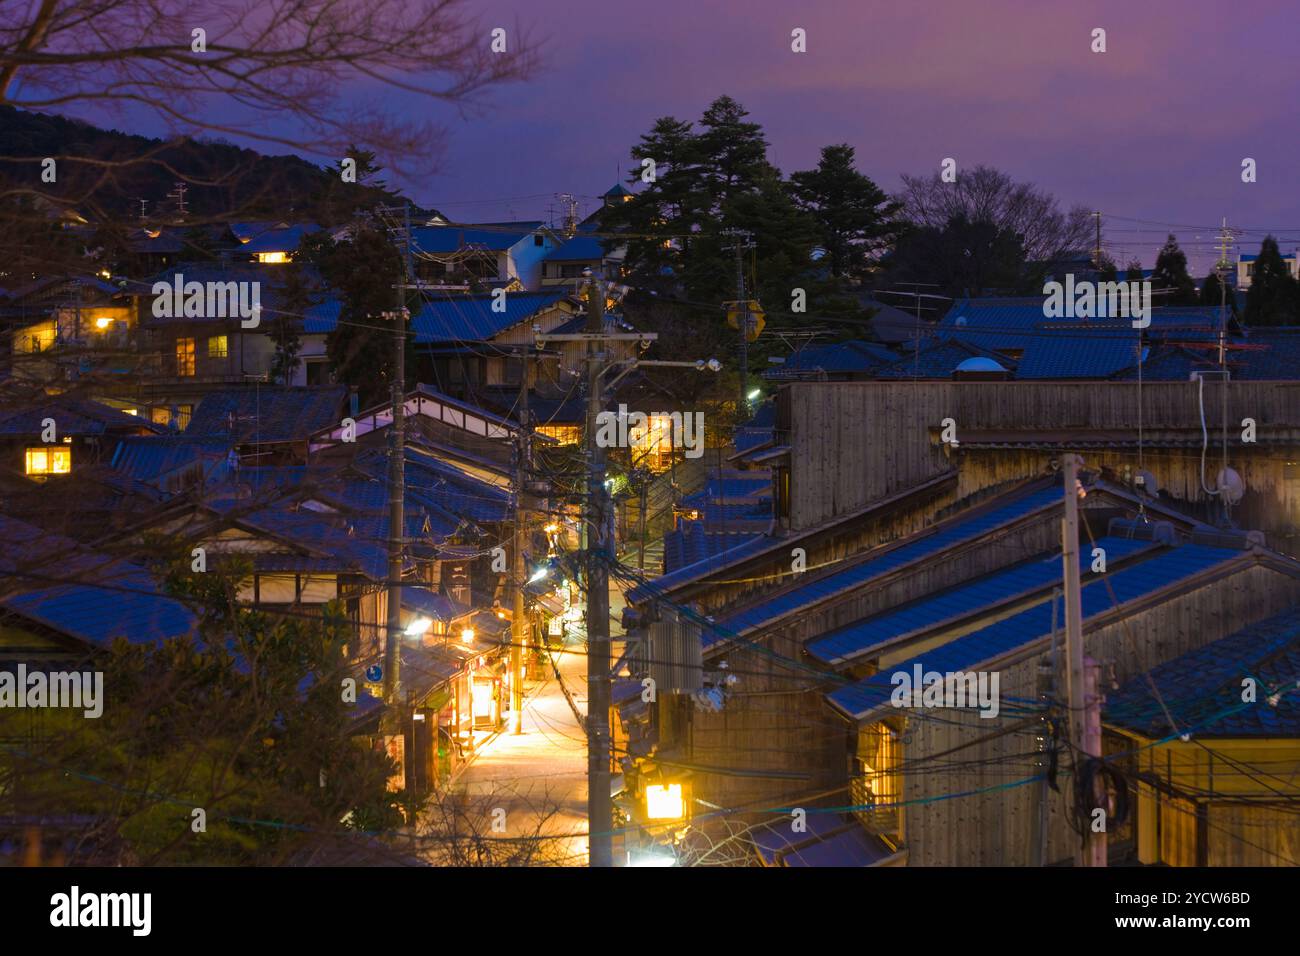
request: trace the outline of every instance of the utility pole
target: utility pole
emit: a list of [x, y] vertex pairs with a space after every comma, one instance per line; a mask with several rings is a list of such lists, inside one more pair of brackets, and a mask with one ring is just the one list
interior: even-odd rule
[[404, 530], [404, 401], [406, 310], [405, 299], [407, 286], [412, 278], [409, 203], [404, 206], [405, 252], [403, 261], [405, 282], [396, 283], [396, 310], [389, 316], [394, 324], [394, 372], [391, 383], [392, 421], [389, 449], [389, 519], [387, 597], [387, 620], [383, 682], [385, 701], [394, 713], [400, 705], [401, 612]]
[[735, 258], [737, 298], [736, 307], [739, 313], [739, 395], [738, 410], [743, 413], [748, 410], [748, 337], [750, 329], [750, 315], [744, 277], [743, 251], [754, 248], [752, 233], [746, 230], [728, 229], [722, 233], [732, 238]]
[[512, 734], [522, 734], [523, 685], [523, 650], [530, 634], [526, 618], [524, 592], [527, 577], [524, 553], [528, 530], [526, 500], [526, 484], [530, 463], [531, 440], [529, 410], [530, 356], [525, 354], [522, 359], [521, 380], [518, 404], [520, 428], [516, 445], [516, 490], [513, 553], [513, 575], [514, 583], [511, 650], [510, 655], [511, 681]]
[[1221, 232], [1219, 236], [1221, 256], [1216, 266], [1216, 271], [1220, 279], [1221, 295], [1220, 318], [1220, 327], [1218, 339], [1218, 356], [1220, 368], [1226, 370], [1226, 324], [1227, 320], [1226, 299], [1226, 281], [1229, 264], [1228, 251], [1232, 238], [1232, 234], [1226, 224], [1226, 216], [1222, 220]]
[[608, 570], [604, 562], [609, 551], [604, 449], [597, 440], [598, 417], [603, 405], [602, 367], [606, 355], [601, 351], [605, 290], [600, 278], [593, 277], [587, 284], [587, 331], [590, 336], [587, 352], [587, 383], [586, 438], [588, 463], [587, 512], [584, 524], [584, 553], [587, 575], [588, 783], [589, 866], [612, 867], [613, 814], [610, 790], [610, 737], [609, 712], [611, 704]]
[[[1087, 709], [1095, 699], [1095, 688], [1091, 703], [1085, 683], [1085, 667], [1082, 625], [1080, 567], [1078, 550], [1079, 534], [1078, 500], [1080, 495], [1079, 470], [1083, 460], [1073, 453], [1062, 456], [1064, 491], [1064, 514], [1062, 528], [1067, 694], [1070, 736], [1076, 767], [1087, 757], [1101, 757], [1099, 728], [1095, 741], [1088, 731]], [[1078, 866], [1105, 866], [1105, 835], [1092, 833], [1089, 819], [1084, 827], [1085, 843], [1077, 858]]]

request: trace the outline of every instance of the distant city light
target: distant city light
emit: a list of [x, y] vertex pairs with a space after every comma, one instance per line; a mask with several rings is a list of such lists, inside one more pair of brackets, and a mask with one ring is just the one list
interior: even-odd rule
[[461, 631], [461, 641], [465, 644], [472, 644], [475, 638], [476, 634], [475, 630], [472, 628], [466, 628]]

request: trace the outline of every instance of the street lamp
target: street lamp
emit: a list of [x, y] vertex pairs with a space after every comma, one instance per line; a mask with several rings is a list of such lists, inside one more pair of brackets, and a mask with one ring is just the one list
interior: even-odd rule
[[432, 620], [426, 617], [417, 616], [405, 627], [404, 632], [408, 637], [415, 638], [423, 636], [429, 629], [432, 625]]

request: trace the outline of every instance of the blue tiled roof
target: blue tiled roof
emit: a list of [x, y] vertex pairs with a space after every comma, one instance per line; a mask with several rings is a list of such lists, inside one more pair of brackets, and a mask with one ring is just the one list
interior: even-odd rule
[[163, 431], [140, 417], [129, 415], [113, 407], [89, 400], [61, 396], [19, 409], [0, 414], [0, 436], [25, 437], [42, 434], [44, 419], [51, 418], [56, 422], [56, 436], [75, 435], [103, 435], [109, 431], [126, 432], [143, 430], [158, 432]]
[[286, 388], [273, 386], [257, 388], [249, 387], [208, 392], [199, 403], [184, 434], [190, 437], [231, 439], [238, 443], [257, 441], [278, 442], [305, 440], [314, 432], [339, 423], [348, 388], [340, 386], [330, 386]]
[[342, 309], [343, 302], [338, 297], [328, 297], [323, 301], [308, 307], [304, 313], [303, 322], [303, 332], [309, 334], [327, 334], [336, 330]]
[[469, 246], [480, 248], [490, 251], [504, 251], [530, 236], [545, 224], [541, 221], [516, 222], [417, 227], [411, 230], [413, 244], [419, 251], [436, 254], [448, 254]]
[[[142, 569], [119, 566], [113, 570], [110, 587], [77, 584], [38, 589], [8, 598], [4, 603], [10, 609], [68, 635], [103, 646], [120, 636], [135, 644], [156, 643], [169, 638], [191, 634], [197, 621], [184, 605], [159, 593], [151, 576]], [[156, 593], [136, 593], [137, 589]]]
[[769, 497], [771, 488], [771, 476], [762, 470], [749, 473], [733, 473], [722, 476], [715, 474], [708, 478], [702, 490], [682, 498], [680, 505], [687, 508], [698, 507], [708, 502], [728, 499]]
[[865, 373], [898, 360], [898, 354], [881, 345], [857, 340], [823, 345], [810, 345], [791, 354], [784, 363], [764, 371], [763, 377], [770, 380], [787, 378], [814, 372], [824, 372], [828, 374]]
[[545, 257], [545, 261], [599, 261], [605, 256], [603, 240], [597, 237], [584, 235], [575, 235], [563, 243]]
[[473, 342], [488, 340], [569, 296], [564, 289], [542, 292], [522, 292], [506, 293], [504, 312], [493, 312], [494, 297], [490, 295], [461, 295], [441, 297], [425, 304], [411, 319], [415, 342], [419, 344]]
[[[1060, 582], [1062, 573], [1060, 554], [1048, 558], [1023, 563], [894, 611], [880, 614], [836, 631], [808, 645], [807, 650], [815, 657], [829, 663], [838, 663], [851, 659], [904, 635], [925, 630], [1014, 598], [1044, 589]], [[1106, 551], [1107, 566], [1154, 546], [1151, 542], [1119, 537], [1103, 537], [1095, 543]], [[1079, 551], [1079, 560], [1083, 574], [1087, 575], [1092, 562], [1091, 547]]]
[[664, 568], [667, 573], [724, 552], [760, 536], [753, 532], [708, 530], [700, 522], [690, 522], [685, 528], [667, 532], [664, 536]]
[[119, 440], [110, 463], [112, 468], [136, 480], [152, 484], [175, 472], [191, 468], [202, 472], [205, 480], [223, 480], [227, 471], [227, 457], [231, 446], [228, 440], [221, 438], [194, 438], [186, 436], [131, 436]]
[[[1300, 695], [1294, 691], [1300, 678], [1300, 608], [1249, 627], [1158, 666], [1145, 677], [1129, 681], [1116, 692], [1107, 692], [1103, 716], [1104, 722], [1155, 738], [1191, 730], [1196, 737], [1300, 737]], [[1256, 702], [1247, 704], [1242, 701], [1243, 679], [1249, 677], [1257, 682]], [[1267, 698], [1276, 690], [1283, 690], [1274, 705]], [[1173, 717], [1177, 726], [1170, 726], [1166, 711]], [[1152, 683], [1159, 690], [1159, 699], [1152, 690]]]
[[273, 229], [265, 231], [241, 246], [240, 251], [249, 254], [276, 252], [292, 253], [296, 251], [304, 238], [320, 230], [319, 225], [308, 223]]
[[470, 608], [440, 592], [436, 592], [427, 587], [407, 585], [402, 588], [402, 605], [412, 610], [436, 620], [446, 623], [470, 613]]
[[[437, 512], [474, 522], [497, 523], [507, 520], [511, 513], [511, 492], [507, 488], [491, 484], [415, 448], [407, 448], [405, 475], [408, 500]], [[380, 448], [360, 453], [354, 463], [356, 469], [384, 484], [387, 473], [387, 453]]]
[[743, 543], [706, 557], [630, 589], [626, 593], [626, 599], [629, 604], [639, 603], [655, 596], [663, 594], [680, 585], [697, 579], [719, 569], [761, 554], [780, 543], [779, 539], [763, 534]]
[[1014, 370], [1017, 363], [1002, 355], [959, 339], [940, 339], [927, 342], [917, 351], [899, 358], [894, 362], [877, 370], [876, 377], [883, 379], [906, 379], [914, 377], [925, 379], [949, 378], [960, 363], [974, 357], [994, 358], [1004, 369]]
[[733, 634], [743, 634], [768, 625], [792, 613], [862, 585], [891, 571], [983, 534], [990, 529], [1061, 504], [1061, 491], [1053, 484], [1046, 487], [1037, 486], [1005, 497], [990, 505], [978, 508], [975, 513], [957, 516], [929, 530], [907, 538], [900, 544], [889, 545], [869, 553], [865, 560], [784, 591], [721, 619], [715, 632], [705, 632], [704, 639], [706, 647]]
[[[121, 636], [133, 643], [151, 643], [191, 633], [196, 619], [182, 603], [162, 594], [152, 576], [140, 566], [91, 551], [74, 541], [9, 517], [0, 516], [0, 539], [6, 543], [0, 551], [0, 576], [20, 591], [0, 600], [5, 608], [71, 637], [101, 646]], [[57, 578], [72, 577], [88, 583], [64, 584], [42, 582], [39, 578], [14, 575], [20, 564], [26, 573]]]
[[[889, 703], [894, 687], [890, 677], [897, 672], [909, 672], [918, 664], [926, 671], [951, 672], [969, 670], [1051, 635], [1052, 602], [1045, 602], [941, 646], [933, 648], [856, 684], [832, 692], [826, 696], [839, 709], [858, 719]], [[1148, 560], [1084, 584], [1081, 593], [1084, 622], [1121, 605], [1243, 556], [1242, 551], [1187, 545], [1160, 554]]]

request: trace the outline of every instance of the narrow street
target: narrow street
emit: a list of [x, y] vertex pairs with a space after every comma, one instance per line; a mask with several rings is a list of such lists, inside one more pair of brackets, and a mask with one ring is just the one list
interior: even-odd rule
[[579, 711], [586, 714], [586, 657], [579, 643], [552, 654], [564, 684], [553, 676], [530, 688], [524, 707], [521, 735], [514, 735], [508, 728], [484, 745], [453, 786], [454, 791], [463, 795], [467, 806], [485, 817], [480, 830], [491, 837], [504, 835], [493, 829], [492, 811], [505, 810], [504, 837], [546, 837], [538, 852], [550, 864], [586, 866], [587, 860], [586, 820], [587, 780], [586, 735], [563, 690], [567, 687]]

